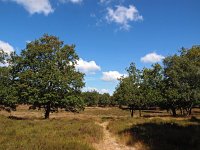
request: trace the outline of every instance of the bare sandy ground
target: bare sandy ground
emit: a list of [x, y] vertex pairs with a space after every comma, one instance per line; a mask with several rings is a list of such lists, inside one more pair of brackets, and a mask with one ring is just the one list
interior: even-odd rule
[[111, 134], [107, 129], [108, 123], [110, 122], [104, 122], [102, 123], [98, 123], [96, 124], [100, 125], [103, 129], [104, 136], [103, 139], [100, 143], [94, 145], [94, 147], [98, 150], [137, 150], [133, 147], [126, 146], [117, 142], [116, 138], [112, 135]]

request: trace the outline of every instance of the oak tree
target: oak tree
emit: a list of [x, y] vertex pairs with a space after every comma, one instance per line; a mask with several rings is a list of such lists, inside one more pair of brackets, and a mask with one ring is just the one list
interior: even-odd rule
[[60, 41], [58, 37], [48, 35], [44, 35], [44, 36], [27, 44], [26, 48], [22, 51], [20, 56], [16, 57], [14, 69], [13, 71], [16, 73], [16, 80], [18, 80], [19, 99], [19, 103], [31, 104], [33, 109], [39, 108], [39, 109], [43, 108], [45, 111], [45, 118], [49, 118], [50, 112], [58, 111], [59, 108], [64, 109], [67, 111], [78, 112], [84, 109], [84, 103], [80, 96], [81, 92], [81, 89], [84, 85], [83, 79], [84, 75], [75, 69], [75, 66], [79, 58], [75, 51], [75, 45], [64, 45], [63, 41]]

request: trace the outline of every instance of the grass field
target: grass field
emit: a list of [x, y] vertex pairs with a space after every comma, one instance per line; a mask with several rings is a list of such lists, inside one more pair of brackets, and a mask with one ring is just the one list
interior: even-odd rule
[[36, 120], [32, 120], [12, 117], [12, 120], [4, 116], [0, 116], [0, 149], [3, 150], [32, 150], [54, 150], [58, 149], [59, 150], [63, 149], [76, 150], [92, 150], [94, 149], [91, 143], [98, 143], [102, 138], [102, 129], [91, 120], [87, 119], [87, 120], [75, 118], [73, 119], [64, 119]]
[[130, 112], [126, 110], [122, 110], [117, 108], [86, 108], [85, 111], [78, 114], [68, 113], [63, 111], [51, 114], [49, 120], [43, 120], [43, 111], [27, 110], [28, 106], [20, 106], [17, 111], [10, 114], [0, 110], [0, 150], [16, 150], [14, 149], [22, 150], [59, 150], [63, 149], [76, 150], [94, 150], [94, 143], [99, 143], [103, 138], [103, 133], [102, 128], [96, 122], [101, 122], [108, 121], [109, 123], [107, 127], [111, 134], [117, 138], [118, 142], [134, 147], [138, 150], [195, 150], [200, 149], [200, 110], [196, 108], [193, 112], [193, 117], [180, 117], [174, 118], [164, 111], [156, 110], [158, 111], [143, 111], [143, 117], [139, 118], [136, 111], [134, 118], [130, 118]]
[[200, 149], [200, 120], [195, 118], [191, 119], [182, 119], [156, 118], [137, 118], [131, 119], [125, 118], [127, 119], [115, 119], [111, 121], [108, 127], [109, 130], [114, 134], [119, 136], [119, 140], [125, 144], [137, 147], [138, 150], [148, 149], [151, 150], [195, 150]]

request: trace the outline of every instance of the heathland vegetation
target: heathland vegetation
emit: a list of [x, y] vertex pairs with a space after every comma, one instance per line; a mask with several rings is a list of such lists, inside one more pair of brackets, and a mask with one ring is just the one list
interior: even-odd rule
[[151, 68], [138, 69], [133, 62], [127, 69], [127, 76], [121, 77], [112, 96], [107, 93], [101, 94], [96, 91], [83, 92], [84, 82], [84, 74], [79, 71], [75, 67], [79, 58], [76, 52], [74, 45], [67, 45], [57, 37], [48, 35], [44, 36], [27, 44], [25, 49], [19, 54], [14, 53], [8, 54], [0, 50], [0, 122], [0, 149], [81, 149], [101, 149], [104, 144], [104, 132], [105, 126], [101, 127], [101, 122], [107, 122], [106, 127], [112, 136], [116, 135], [116, 143], [110, 142], [109, 149], [115, 149], [112, 144], [116, 146], [117, 142], [131, 146], [128, 148], [157, 150], [158, 149], [170, 149], [183, 150], [200, 149], [200, 117], [200, 113], [199, 109], [200, 105], [200, 46], [194, 46], [189, 49], [183, 48], [176, 54], [169, 56], [164, 59], [162, 64], [153, 64]]

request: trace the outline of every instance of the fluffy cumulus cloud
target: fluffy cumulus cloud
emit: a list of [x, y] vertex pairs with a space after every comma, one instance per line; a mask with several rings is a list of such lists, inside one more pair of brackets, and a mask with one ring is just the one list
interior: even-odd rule
[[154, 63], [161, 62], [163, 58], [164, 60], [165, 57], [161, 55], [156, 54], [158, 53], [152, 52], [154, 53], [150, 53], [141, 58], [141, 61], [145, 63]]
[[80, 71], [81, 72], [88, 74], [95, 74], [96, 71], [100, 71], [101, 69], [101, 67], [97, 65], [95, 61], [86, 61], [82, 59], [79, 59], [76, 66], [76, 69]]
[[12, 52], [14, 52], [14, 48], [8, 43], [0, 40], [0, 50], [3, 50], [5, 53], [10, 54]]
[[103, 72], [103, 75], [101, 79], [104, 81], [112, 82], [113, 81], [117, 81], [118, 78], [119, 80], [122, 76], [126, 76], [126, 74], [122, 74], [117, 71], [109, 71], [107, 72]]
[[107, 12], [106, 19], [108, 22], [113, 22], [119, 24], [122, 29], [128, 30], [131, 26], [130, 27], [130, 22], [136, 21], [143, 20], [143, 18], [139, 13], [135, 6], [131, 5], [128, 7], [123, 6], [119, 5], [120, 6], [116, 6], [116, 9], [111, 8], [107, 8]]
[[96, 91], [102, 94], [105, 93], [109, 93], [109, 90], [105, 89], [98, 89], [94, 87], [86, 87], [82, 90], [84, 91], [88, 91], [91, 92], [92, 91]]
[[4, 0], [2, 1], [7, 1], [14, 2], [24, 7], [30, 14], [34, 14], [36, 13], [40, 14], [42, 13], [46, 15], [48, 15], [48, 14], [53, 12], [54, 11], [49, 0]]
[[[19, 5], [23, 6], [31, 15], [36, 13], [41, 14], [47, 15], [54, 12], [54, 10], [51, 4], [50, 0], [0, 0], [0, 1], [7, 2], [5, 1], [10, 2], [14, 2], [18, 4]], [[79, 4], [84, 0], [58, 0], [58, 2], [63, 3], [70, 2], [75, 4]]]

